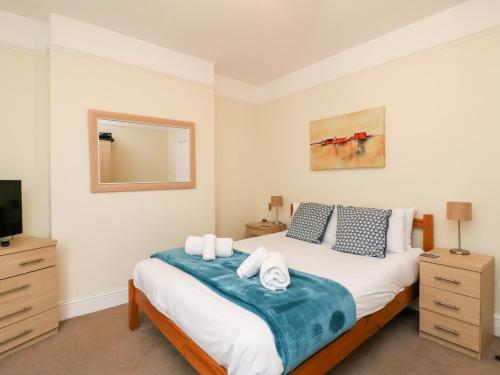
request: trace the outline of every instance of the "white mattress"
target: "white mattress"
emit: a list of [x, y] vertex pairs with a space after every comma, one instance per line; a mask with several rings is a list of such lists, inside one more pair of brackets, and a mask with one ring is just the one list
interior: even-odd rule
[[[147, 297], [157, 310], [167, 316], [214, 359], [228, 370], [228, 374], [267, 374], [282, 374], [283, 366], [275, 347], [273, 335], [266, 323], [256, 315], [218, 295], [193, 277], [174, 267], [157, 259], [147, 259], [137, 264], [134, 274], [134, 283]], [[274, 234], [237, 241], [234, 248], [249, 253], [261, 245], [270, 251], [282, 252], [287, 259], [289, 267], [295, 269], [334, 280], [345, 286], [353, 295], [356, 304], [357, 320], [382, 308], [399, 292], [416, 281], [418, 277], [418, 259], [421, 249], [412, 249], [403, 253], [390, 253], [383, 259], [341, 253], [330, 249], [327, 245], [317, 245], [285, 237], [285, 231]]]

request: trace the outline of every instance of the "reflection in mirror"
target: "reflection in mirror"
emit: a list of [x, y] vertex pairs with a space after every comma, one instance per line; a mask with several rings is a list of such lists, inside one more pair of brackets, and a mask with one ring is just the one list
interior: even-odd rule
[[102, 119], [98, 119], [98, 137], [99, 183], [143, 183], [190, 182], [190, 160], [189, 129], [171, 126], [158, 126], [133, 122]]
[[88, 113], [90, 160], [90, 185], [92, 192], [115, 192], [149, 190], [187, 189], [196, 189], [195, 126], [193, 122], [95, 110], [90, 109]]

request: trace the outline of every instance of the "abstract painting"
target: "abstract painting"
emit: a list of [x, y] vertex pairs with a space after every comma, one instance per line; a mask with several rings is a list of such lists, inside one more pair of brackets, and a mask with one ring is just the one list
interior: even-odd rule
[[310, 165], [312, 170], [322, 170], [346, 168], [360, 168], [385, 167], [385, 107], [370, 109], [314, 121], [310, 123]]

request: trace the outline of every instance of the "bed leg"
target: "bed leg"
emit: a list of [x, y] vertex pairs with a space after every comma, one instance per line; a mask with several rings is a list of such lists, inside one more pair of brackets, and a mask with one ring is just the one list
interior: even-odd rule
[[135, 300], [135, 293], [136, 289], [134, 285], [132, 278], [128, 283], [128, 295], [129, 299], [128, 303], [129, 313], [129, 329], [134, 330], [138, 329], [140, 325], [139, 316], [139, 308], [137, 303]]

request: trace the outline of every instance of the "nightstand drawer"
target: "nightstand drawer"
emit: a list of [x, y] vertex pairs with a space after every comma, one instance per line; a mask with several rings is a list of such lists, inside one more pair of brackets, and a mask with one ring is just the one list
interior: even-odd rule
[[252, 237], [261, 236], [266, 234], [268, 233], [264, 230], [253, 228], [247, 228], [246, 230], [247, 236]]
[[426, 333], [455, 344], [472, 350], [478, 352], [480, 347], [480, 330], [477, 326], [467, 323], [432, 312], [425, 309], [420, 309], [420, 330]]
[[476, 325], [479, 325], [480, 321], [480, 300], [475, 298], [465, 296], [439, 289], [423, 285], [420, 287], [420, 307], [454, 318]]
[[0, 353], [4, 352], [45, 333], [58, 327], [58, 309], [55, 308], [29, 318], [0, 329]]
[[477, 298], [480, 298], [480, 286], [481, 274], [477, 272], [465, 270], [458, 268], [454, 268], [441, 265], [423, 262], [420, 262], [420, 276], [421, 284], [461, 294]]
[[10, 277], [48, 267], [56, 264], [56, 255], [55, 246], [42, 248], [0, 256], [0, 279], [4, 279]]
[[55, 266], [6, 279], [0, 281], [0, 328], [47, 310], [57, 306], [57, 275]]

